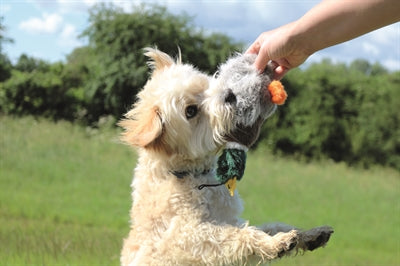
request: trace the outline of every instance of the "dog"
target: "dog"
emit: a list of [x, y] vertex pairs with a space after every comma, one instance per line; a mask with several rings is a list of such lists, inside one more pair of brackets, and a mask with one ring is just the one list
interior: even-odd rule
[[[258, 137], [259, 128], [264, 120], [275, 111], [276, 106], [268, 101], [269, 96], [261, 84], [242, 91], [232, 89], [230, 81], [235, 81], [232, 86], [240, 84], [240, 75], [231, 76], [221, 67], [219, 75], [210, 76], [201, 72], [191, 65], [182, 63], [180, 53], [176, 60], [155, 48], [146, 48], [145, 55], [150, 58], [149, 65], [152, 70], [151, 76], [142, 90], [138, 93], [136, 102], [119, 123], [123, 130], [122, 141], [138, 149], [138, 162], [134, 171], [131, 215], [131, 226], [129, 235], [124, 241], [121, 256], [121, 265], [237, 265], [265, 263], [297, 250], [312, 250], [326, 244], [334, 230], [328, 226], [318, 227], [305, 232], [285, 224], [269, 224], [258, 227], [251, 226], [239, 217], [244, 208], [237, 190], [232, 197], [225, 186], [211, 186], [215, 184], [216, 164], [218, 156], [228, 141], [240, 139], [247, 132], [254, 132], [245, 138], [252, 142]], [[255, 58], [243, 56], [248, 65], [237, 72], [254, 71], [251, 61]], [[259, 75], [262, 80], [267, 75]]]

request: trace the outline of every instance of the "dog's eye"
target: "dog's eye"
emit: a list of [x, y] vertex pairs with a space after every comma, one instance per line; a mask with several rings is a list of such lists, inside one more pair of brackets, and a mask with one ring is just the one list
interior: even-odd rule
[[190, 119], [196, 116], [198, 112], [198, 108], [197, 105], [189, 105], [191, 106], [186, 107], [185, 114], [187, 119]]

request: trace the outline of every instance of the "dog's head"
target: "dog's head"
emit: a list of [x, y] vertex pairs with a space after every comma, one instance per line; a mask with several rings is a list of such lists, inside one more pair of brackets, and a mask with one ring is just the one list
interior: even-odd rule
[[138, 93], [138, 99], [131, 110], [125, 115], [125, 119], [118, 124], [125, 129], [122, 139], [130, 145], [164, 153], [168, 155], [177, 154], [190, 159], [200, 158], [216, 152], [228, 141], [236, 141], [245, 145], [250, 146], [257, 138], [263, 121], [275, 111], [276, 105], [272, 103], [266, 86], [271, 82], [269, 73], [259, 74], [253, 65], [254, 55], [245, 55], [234, 57], [221, 66], [218, 76], [210, 77], [202, 73], [189, 64], [182, 64], [180, 56], [176, 61], [166, 54], [156, 49], [147, 48], [145, 55], [151, 59], [149, 64], [153, 71], [143, 90]]
[[217, 137], [223, 134], [216, 133], [208, 111], [208, 107], [204, 105], [206, 92], [209, 87], [210, 77], [202, 73], [189, 64], [182, 64], [180, 57], [176, 61], [166, 54], [156, 49], [147, 48], [145, 55], [151, 59], [149, 64], [153, 71], [151, 76], [142, 91], [138, 93], [138, 99], [131, 110], [124, 116], [127, 117], [118, 124], [125, 129], [122, 139], [128, 144], [146, 149], [164, 153], [168, 155], [177, 154], [190, 158], [198, 158], [204, 156], [217, 149], [221, 140]]

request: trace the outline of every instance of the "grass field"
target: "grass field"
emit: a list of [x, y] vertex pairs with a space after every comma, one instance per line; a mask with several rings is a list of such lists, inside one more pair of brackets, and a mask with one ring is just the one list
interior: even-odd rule
[[[122, 241], [129, 229], [128, 214], [131, 203], [130, 194], [131, 173], [135, 163], [135, 153], [117, 142], [118, 131], [114, 130], [95, 131], [64, 122], [54, 123], [43, 120], [37, 121], [31, 118], [0, 117], [0, 265], [118, 265]], [[249, 155], [245, 176], [237, 186], [245, 202], [245, 212], [243, 216], [253, 224], [275, 221], [282, 221], [304, 228], [327, 224], [334, 227], [335, 232], [326, 248], [294, 257], [282, 259], [272, 265], [400, 265], [400, 174], [392, 169], [376, 168], [368, 170], [353, 169], [341, 164], [325, 163], [307, 164], [276, 158], [260, 150]]]

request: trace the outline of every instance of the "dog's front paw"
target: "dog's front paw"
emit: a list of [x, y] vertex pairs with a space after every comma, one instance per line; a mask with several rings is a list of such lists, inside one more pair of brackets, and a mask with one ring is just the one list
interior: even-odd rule
[[274, 234], [274, 239], [276, 239], [278, 243], [277, 253], [277, 257], [281, 257], [287, 254], [292, 250], [298, 245], [299, 239], [298, 231], [296, 230], [292, 230], [286, 233], [279, 233], [275, 235]]
[[299, 236], [300, 237], [299, 242], [298, 248], [302, 248], [305, 252], [306, 250], [313, 251], [313, 250], [326, 245], [326, 244], [329, 240], [331, 235], [334, 231], [331, 227], [327, 226], [321, 226], [323, 227], [319, 227], [308, 230], [300, 233]]

